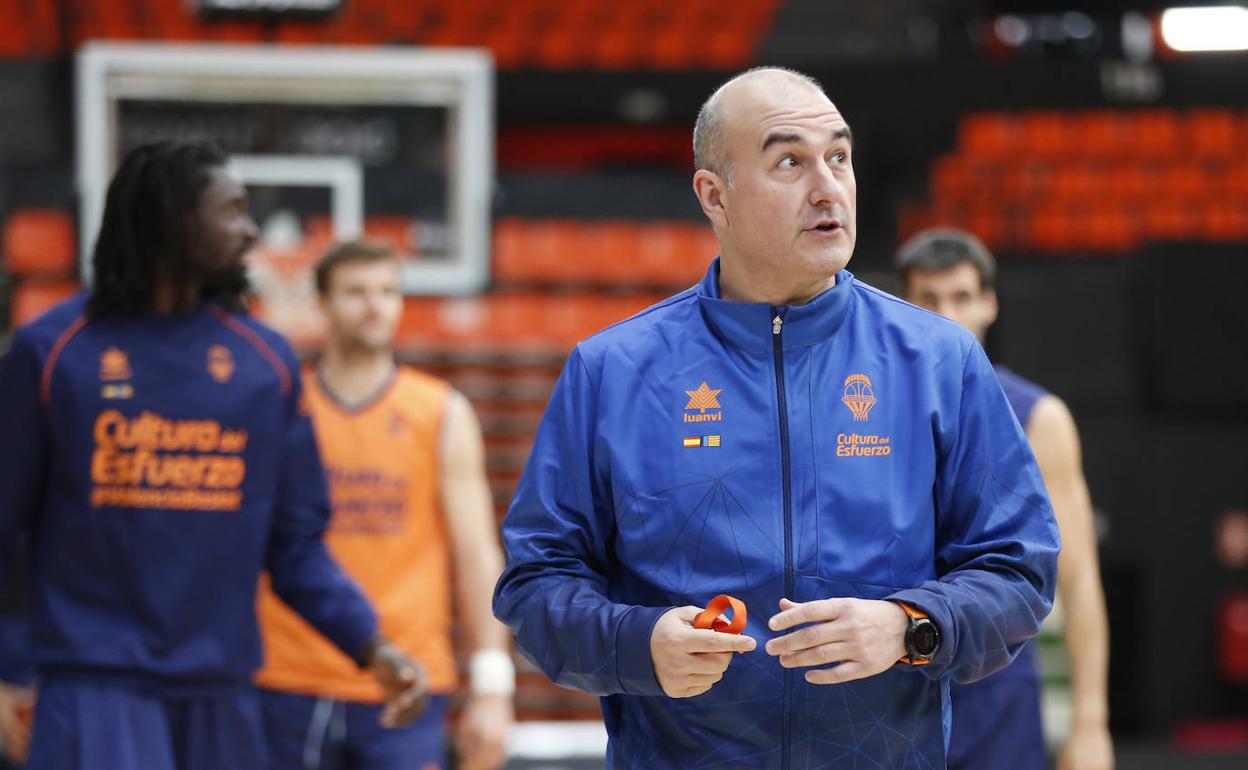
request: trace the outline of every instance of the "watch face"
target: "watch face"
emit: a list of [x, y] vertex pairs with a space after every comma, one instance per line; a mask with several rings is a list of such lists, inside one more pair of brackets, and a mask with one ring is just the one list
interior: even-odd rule
[[920, 656], [927, 657], [934, 655], [938, 646], [940, 639], [939, 631], [934, 623], [927, 619], [923, 619], [916, 623], [912, 637], [915, 650]]

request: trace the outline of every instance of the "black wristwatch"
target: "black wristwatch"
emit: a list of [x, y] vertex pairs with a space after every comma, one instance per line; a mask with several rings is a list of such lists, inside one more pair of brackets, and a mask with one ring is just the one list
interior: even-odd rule
[[941, 634], [938, 625], [921, 611], [903, 602], [896, 602], [906, 614], [909, 622], [904, 638], [906, 653], [899, 661], [913, 665], [923, 665], [931, 662], [940, 648]]

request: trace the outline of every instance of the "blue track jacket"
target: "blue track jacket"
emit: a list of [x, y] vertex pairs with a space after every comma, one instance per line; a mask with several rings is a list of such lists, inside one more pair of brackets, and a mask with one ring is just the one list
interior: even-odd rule
[[31, 656], [42, 677], [89, 677], [179, 694], [246, 686], [262, 658], [254, 604], [260, 570], [269, 569], [277, 593], [345, 652], [355, 655], [378, 629], [374, 611], [352, 581], [335, 565], [321, 539], [331, 508], [311, 421], [302, 404], [297, 360], [284, 339], [264, 325], [209, 301], [186, 315], [86, 318], [87, 295], [82, 293], [17, 331], [0, 365], [0, 556], [28, 532], [32, 558], [30, 594]]
[[[948, 679], [975, 680], [1005, 666], [1051, 610], [1059, 535], [1032, 453], [980, 345], [959, 326], [838, 273], [836, 285], [804, 306], [779, 307], [723, 301], [718, 292], [718, 259], [700, 284], [578, 344], [555, 388], [503, 529], [508, 565], [496, 589], [494, 611], [516, 634], [519, 648], [559, 685], [600, 694], [610, 740], [608, 762], [612, 768], [944, 768], [948, 728]], [[781, 596], [804, 602], [833, 596], [903, 600], [931, 614], [944, 639], [934, 663], [917, 669], [901, 664], [875, 677], [835, 686], [812, 685], [762, 650]], [[648, 639], [658, 618], [675, 605], [703, 605], [720, 592], [745, 600], [756, 651], [734, 659], [721, 682], [701, 697], [677, 700], [664, 696], [653, 671]]]

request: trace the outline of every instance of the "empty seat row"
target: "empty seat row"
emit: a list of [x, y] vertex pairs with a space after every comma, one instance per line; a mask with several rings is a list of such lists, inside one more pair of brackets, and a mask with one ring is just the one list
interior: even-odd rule
[[1005, 157], [1015, 161], [1029, 157], [1063, 158], [1070, 157], [1113, 157], [1142, 156], [1160, 158], [1223, 157], [1232, 152], [1248, 150], [1248, 111], [1225, 108], [1196, 108], [1187, 110], [1169, 109], [996, 112], [973, 113], [962, 118], [958, 132], [958, 151], [972, 157]]
[[1019, 251], [1084, 251], [1133, 253], [1149, 241], [1181, 241], [1248, 242], [1248, 203], [1193, 206], [1160, 197], [1148, 207], [1101, 205], [1084, 207], [1047, 205], [1029, 209], [1010, 209], [989, 204], [970, 206], [920, 204], [903, 207], [899, 219], [900, 238], [905, 238], [924, 228], [938, 226], [958, 227], [975, 233], [991, 248]]
[[194, 3], [165, 0], [24, 0], [0, 4], [0, 56], [41, 57], [72, 51], [84, 41], [94, 39], [188, 41], [297, 44], [476, 46], [491, 48], [500, 67], [592, 68], [599, 69], [740, 67], [749, 62], [759, 41], [768, 29], [778, 0], [739, 0], [730, 4], [714, 0], [638, 0], [622, 3], [611, 0], [585, 0], [573, 4], [556, 0], [515, 0], [503, 4], [489, 0], [415, 0], [401, 4], [386, 0], [352, 0], [331, 16], [319, 19], [200, 16]]

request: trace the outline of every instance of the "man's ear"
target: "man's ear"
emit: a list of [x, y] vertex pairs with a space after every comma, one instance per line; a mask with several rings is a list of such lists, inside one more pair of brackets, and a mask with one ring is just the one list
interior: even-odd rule
[[986, 320], [986, 327], [991, 325], [996, 322], [999, 314], [999, 306], [997, 294], [994, 288], [989, 288], [984, 290], [984, 299], [986, 306], [987, 319]]
[[695, 194], [704, 212], [715, 228], [720, 229], [727, 227], [729, 223], [727, 208], [727, 200], [728, 186], [725, 179], [716, 173], [705, 169], [699, 169], [693, 177], [693, 186]]

